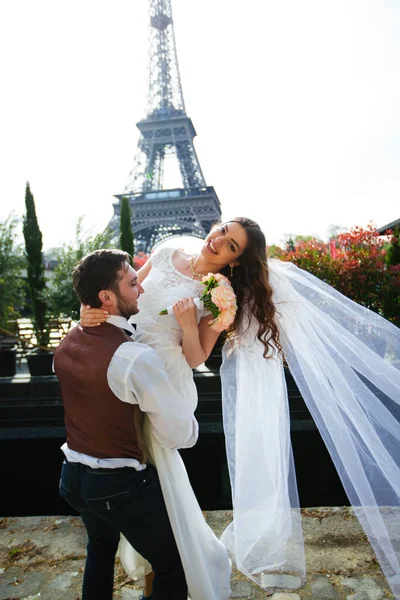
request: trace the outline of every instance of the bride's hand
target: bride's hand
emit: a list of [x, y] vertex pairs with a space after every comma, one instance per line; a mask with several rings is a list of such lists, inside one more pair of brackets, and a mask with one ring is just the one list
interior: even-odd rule
[[98, 326], [105, 322], [109, 315], [110, 314], [102, 309], [92, 308], [88, 306], [81, 305], [80, 312], [80, 322], [83, 327], [89, 327]]
[[193, 327], [198, 327], [197, 322], [197, 317], [196, 308], [193, 297], [189, 297], [178, 301], [173, 305], [174, 314], [179, 324], [182, 329]]

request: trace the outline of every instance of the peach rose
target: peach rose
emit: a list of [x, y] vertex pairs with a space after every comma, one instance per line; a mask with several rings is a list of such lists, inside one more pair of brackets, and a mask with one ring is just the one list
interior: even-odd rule
[[214, 276], [215, 280], [221, 283], [225, 284], [231, 287], [231, 283], [230, 283], [229, 279], [220, 273], [215, 273]]
[[209, 273], [206, 275], [202, 277], [202, 282], [208, 282], [208, 280], [212, 277], [219, 283], [225, 284], [229, 286], [231, 286], [229, 279], [220, 273], [216, 272], [218, 273]]
[[219, 286], [211, 290], [211, 298], [214, 304], [218, 307], [222, 309], [227, 309], [231, 307], [236, 307], [236, 300], [234, 292], [230, 286], [223, 285], [219, 285]]
[[216, 331], [222, 332], [227, 329], [233, 323], [235, 316], [236, 312], [236, 308], [231, 307], [225, 310], [222, 310], [219, 316], [215, 320], [210, 322], [211, 323], [210, 327]]
[[203, 276], [202, 281], [203, 282], [207, 282], [211, 277], [215, 277], [216, 274], [212, 273], [208, 273], [207, 275]]

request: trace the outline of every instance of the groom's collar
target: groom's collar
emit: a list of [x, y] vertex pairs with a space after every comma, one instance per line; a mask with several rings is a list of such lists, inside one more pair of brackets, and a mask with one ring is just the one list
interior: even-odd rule
[[114, 325], [124, 330], [129, 334], [133, 336], [134, 336], [135, 332], [135, 329], [124, 317], [115, 315], [111, 315], [107, 318], [106, 322]]

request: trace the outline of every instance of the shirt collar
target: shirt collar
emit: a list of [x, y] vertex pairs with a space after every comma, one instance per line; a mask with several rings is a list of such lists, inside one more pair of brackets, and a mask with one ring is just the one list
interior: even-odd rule
[[111, 315], [107, 318], [106, 322], [111, 324], [122, 329], [126, 330], [130, 332], [131, 332], [133, 336], [135, 333], [135, 329], [124, 317], [115, 315]]

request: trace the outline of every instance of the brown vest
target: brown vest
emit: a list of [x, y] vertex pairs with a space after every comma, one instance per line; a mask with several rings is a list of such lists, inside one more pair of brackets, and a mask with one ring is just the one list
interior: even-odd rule
[[68, 447], [75, 451], [99, 458], [135, 458], [144, 463], [141, 427], [141, 413], [139, 407], [120, 400], [111, 390], [107, 381], [107, 370], [114, 353], [123, 342], [132, 341], [120, 328], [110, 324], [104, 323], [100, 326], [89, 328], [83, 328], [79, 325], [71, 330], [56, 349], [54, 359], [54, 369], [59, 379], [63, 404]]

